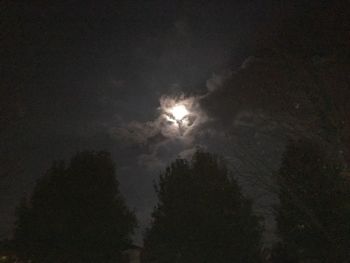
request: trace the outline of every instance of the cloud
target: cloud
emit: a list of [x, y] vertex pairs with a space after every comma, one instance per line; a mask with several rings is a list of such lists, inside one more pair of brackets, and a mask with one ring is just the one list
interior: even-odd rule
[[[202, 110], [198, 102], [201, 97], [193, 96], [186, 97], [183, 93], [182, 95], [175, 97], [164, 95], [160, 98], [160, 105], [159, 109], [161, 113], [160, 118], [165, 120], [169, 122], [169, 125], [164, 127], [164, 132], [168, 129], [172, 131], [169, 137], [173, 137], [174, 130], [178, 136], [178, 137], [185, 140], [194, 135], [193, 131], [197, 129], [201, 124], [205, 123], [208, 119]], [[189, 113], [182, 121], [182, 132], [174, 119], [168, 117], [172, 114], [172, 108], [177, 105], [184, 105]]]
[[209, 92], [213, 92], [214, 91], [222, 86], [223, 86], [224, 82], [229, 79], [232, 75], [233, 72], [229, 70], [228, 70], [226, 71], [225, 71], [220, 74], [213, 73], [212, 77], [206, 81], [206, 86]]
[[127, 144], [147, 144], [148, 141], [155, 137], [159, 134], [159, 128], [156, 122], [152, 122], [150, 121], [146, 122], [130, 121], [132, 122], [124, 123], [120, 122], [117, 127], [113, 127], [110, 131], [111, 134], [120, 141]]
[[137, 158], [138, 162], [138, 165], [143, 166], [144, 166], [151, 171], [164, 169], [165, 165], [166, 164], [159, 159], [154, 153], [150, 154], [142, 154]]
[[[191, 158], [198, 145], [204, 146], [208, 151], [222, 155], [227, 159], [235, 177], [242, 186], [244, 193], [254, 199], [258, 211], [271, 221], [271, 214], [265, 211], [263, 207], [269, 207], [276, 203], [276, 198], [265, 191], [272, 185], [271, 176], [278, 167], [281, 155], [287, 138], [292, 135], [313, 136], [318, 129], [312, 129], [317, 126], [315, 119], [317, 112], [311, 96], [318, 87], [314, 82], [313, 73], [310, 69], [315, 66], [314, 62], [288, 58], [277, 54], [260, 56], [250, 56], [236, 70], [228, 70], [214, 74], [206, 83], [206, 89], [199, 95], [181, 95], [163, 94], [159, 99], [158, 115], [152, 120], [144, 121], [120, 121], [113, 129], [114, 137], [126, 144], [133, 145], [142, 145], [143, 149], [137, 156], [137, 165], [149, 173], [156, 174], [177, 157], [184, 158]], [[171, 108], [179, 104], [184, 105], [189, 112], [183, 122], [182, 132], [178, 123], [171, 116]], [[326, 67], [327, 62], [318, 61], [318, 68]], [[273, 223], [269, 222], [271, 227], [269, 235], [273, 231]]]
[[[114, 127], [110, 129], [111, 136], [120, 143], [127, 147], [131, 147], [135, 146], [142, 147], [143, 151], [137, 156], [137, 165], [145, 167], [149, 170], [159, 170], [163, 168], [176, 157], [188, 155], [192, 151], [198, 142], [197, 138], [203, 135], [203, 128], [209, 120], [200, 107], [199, 101], [202, 96], [187, 96], [181, 94], [176, 96], [168, 95], [164, 95], [159, 98], [159, 106], [157, 109], [158, 116], [153, 120], [145, 121], [137, 121], [133, 120], [128, 122], [119, 117]], [[177, 105], [182, 105], [187, 108], [188, 114], [180, 121], [175, 120], [172, 114], [172, 108]]]
[[178, 154], [179, 158], [186, 159], [188, 160], [191, 159], [194, 154], [198, 149], [205, 150], [207, 147], [204, 145], [196, 145], [195, 147], [189, 148], [184, 150]]
[[[178, 95], [164, 94], [159, 98], [158, 116], [153, 120], [145, 121], [119, 122], [111, 131], [115, 138], [127, 145], [141, 145], [145, 147], [139, 161], [140, 165], [159, 167], [176, 156], [188, 156], [197, 145], [220, 144], [229, 149], [232, 145], [225, 145], [225, 139], [234, 144], [233, 137], [236, 141], [244, 137], [259, 140], [267, 136], [273, 139], [278, 145], [293, 133], [307, 135], [308, 129], [314, 125], [312, 120], [315, 115], [315, 109], [312, 104], [308, 92], [314, 90], [315, 86], [310, 72], [305, 71], [308, 66], [305, 61], [287, 58], [279, 54], [269, 54], [261, 56], [250, 56], [235, 70], [226, 70], [212, 76], [206, 83], [207, 91], [199, 95], [187, 96], [183, 94]], [[171, 108], [179, 104], [184, 105], [189, 112], [180, 125], [171, 116]], [[171, 153], [164, 154], [164, 148], [170, 148]], [[229, 153], [229, 150], [218, 150], [219, 151]]]
[[[314, 127], [315, 107], [312, 95], [318, 93], [319, 86], [316, 84], [314, 75], [316, 71], [313, 67], [312, 62], [288, 57], [280, 54], [270, 54], [259, 56], [250, 56], [235, 71], [214, 77], [206, 83], [210, 92], [199, 101], [203, 111], [219, 125], [224, 129], [232, 129], [233, 126], [242, 125], [248, 125], [247, 121], [264, 129], [279, 128], [289, 132], [305, 130], [305, 126]], [[265, 127], [261, 124], [264, 123]]]
[[[115, 137], [126, 144], [135, 145], [142, 145], [147, 148], [138, 159], [140, 165], [160, 167], [168, 160], [179, 155], [187, 157], [199, 143], [205, 146], [208, 142], [214, 145], [220, 141], [223, 145], [225, 140], [234, 138], [232, 136], [243, 136], [248, 137], [255, 134], [271, 134], [275, 131], [279, 131], [283, 125], [278, 120], [276, 113], [282, 113], [278, 118], [284, 117], [283, 107], [297, 111], [305, 109], [307, 104], [303, 102], [303, 93], [296, 90], [289, 92], [290, 96], [285, 97], [285, 92], [291, 87], [287, 77], [288, 71], [280, 58], [259, 58], [251, 56], [245, 60], [239, 68], [234, 71], [230, 70], [223, 71], [219, 74], [214, 74], [206, 83], [207, 91], [202, 94], [194, 96], [176, 95], [162, 95], [159, 100], [158, 116], [153, 120], [143, 122], [137, 121], [121, 122], [111, 130]], [[188, 116], [181, 121], [181, 126], [171, 116], [171, 109], [178, 104], [184, 105], [189, 112]], [[164, 155], [160, 150], [169, 147], [173, 153]], [[294, 103], [298, 103], [301, 107], [296, 108]], [[294, 88], [295, 84], [290, 88]]]
[[[183, 94], [179, 96], [174, 96], [164, 95], [160, 97], [158, 111], [159, 115], [155, 120], [143, 122], [136, 121], [132, 121], [125, 123], [121, 121], [110, 131], [117, 137], [130, 143], [134, 143], [143, 144], [147, 143], [155, 137], [159, 135], [163, 136], [166, 139], [176, 139], [185, 141], [189, 141], [193, 135], [193, 131], [199, 126], [207, 121], [208, 119], [201, 109], [198, 101], [199, 97], [191, 96], [186, 98]], [[182, 105], [187, 108], [188, 114], [181, 120], [181, 124], [172, 117], [172, 108], [177, 105]]]

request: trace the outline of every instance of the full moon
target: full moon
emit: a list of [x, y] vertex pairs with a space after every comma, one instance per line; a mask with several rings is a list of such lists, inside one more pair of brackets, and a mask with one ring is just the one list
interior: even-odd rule
[[189, 114], [189, 113], [185, 106], [183, 105], [175, 105], [171, 110], [170, 109], [171, 113], [176, 121], [181, 121], [185, 116]]

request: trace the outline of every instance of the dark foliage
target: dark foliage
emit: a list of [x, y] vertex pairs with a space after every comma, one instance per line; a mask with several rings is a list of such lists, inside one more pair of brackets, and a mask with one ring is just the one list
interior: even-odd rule
[[287, 255], [295, 257], [299, 262], [304, 261], [311, 262], [347, 262], [350, 256], [349, 252], [350, 242], [350, 202], [349, 179], [341, 173], [341, 166], [327, 158], [325, 152], [316, 144], [306, 140], [303, 140], [295, 142], [291, 142], [288, 147], [283, 157], [282, 164], [278, 174], [277, 181], [280, 188], [279, 193], [280, 205], [277, 211], [277, 218], [279, 234], [282, 240], [283, 253]]
[[118, 190], [118, 183], [115, 177], [115, 167], [108, 152], [83, 152], [77, 154], [71, 161], [67, 167], [62, 163], [55, 163], [47, 173], [37, 183], [29, 202], [24, 201], [18, 209], [17, 219], [14, 242], [16, 246], [16, 251], [22, 258], [31, 259], [35, 262], [116, 262], [124, 248], [130, 244], [130, 236], [136, 224], [136, 220], [134, 214], [128, 210]]
[[153, 213], [153, 222], [145, 237], [145, 245], [142, 262], [160, 262], [164, 263], [179, 262], [248, 262], [258, 262], [260, 248], [261, 228], [258, 217], [252, 214], [251, 202], [243, 197], [237, 184], [229, 175], [227, 169], [217, 157], [208, 153], [197, 152], [191, 162], [179, 159], [172, 163], [160, 177], [159, 183], [156, 188], [159, 202]]

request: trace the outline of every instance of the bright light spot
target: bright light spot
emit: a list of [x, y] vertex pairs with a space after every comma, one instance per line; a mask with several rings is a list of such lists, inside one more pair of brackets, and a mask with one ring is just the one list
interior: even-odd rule
[[171, 110], [170, 109], [171, 113], [176, 121], [181, 121], [185, 116], [189, 114], [189, 113], [185, 106], [183, 105], [175, 105]]

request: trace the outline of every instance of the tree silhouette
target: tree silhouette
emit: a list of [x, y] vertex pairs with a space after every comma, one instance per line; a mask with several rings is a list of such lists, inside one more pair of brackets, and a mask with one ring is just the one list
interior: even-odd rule
[[182, 159], [178, 159], [171, 164], [160, 177], [159, 184], [155, 187], [159, 201], [152, 214], [153, 220], [152, 224], [145, 236], [142, 262], [219, 262], [258, 262], [260, 248], [261, 226], [258, 218], [252, 214], [251, 202], [242, 196], [239, 186], [229, 175], [228, 171], [222, 161], [215, 155], [198, 151], [194, 156], [191, 162]]
[[278, 231], [283, 243], [284, 253], [295, 256], [299, 260], [319, 260], [316, 262], [348, 262], [349, 257], [350, 237], [350, 198], [349, 183], [346, 178], [342, 176], [340, 165], [333, 161], [328, 159], [322, 148], [315, 143], [305, 140], [300, 140], [289, 144], [283, 157], [281, 167], [278, 174], [277, 181], [280, 189], [279, 193], [280, 205], [277, 209], [277, 215]]
[[130, 237], [136, 224], [136, 220], [134, 214], [128, 210], [118, 190], [118, 183], [115, 177], [115, 169], [109, 153], [105, 152], [85, 152], [77, 153], [67, 167], [62, 163], [55, 163], [37, 183], [29, 202], [23, 202], [18, 209], [14, 240], [16, 251], [22, 258], [32, 260], [36, 262], [115, 262], [120, 256], [121, 251], [130, 243]]

